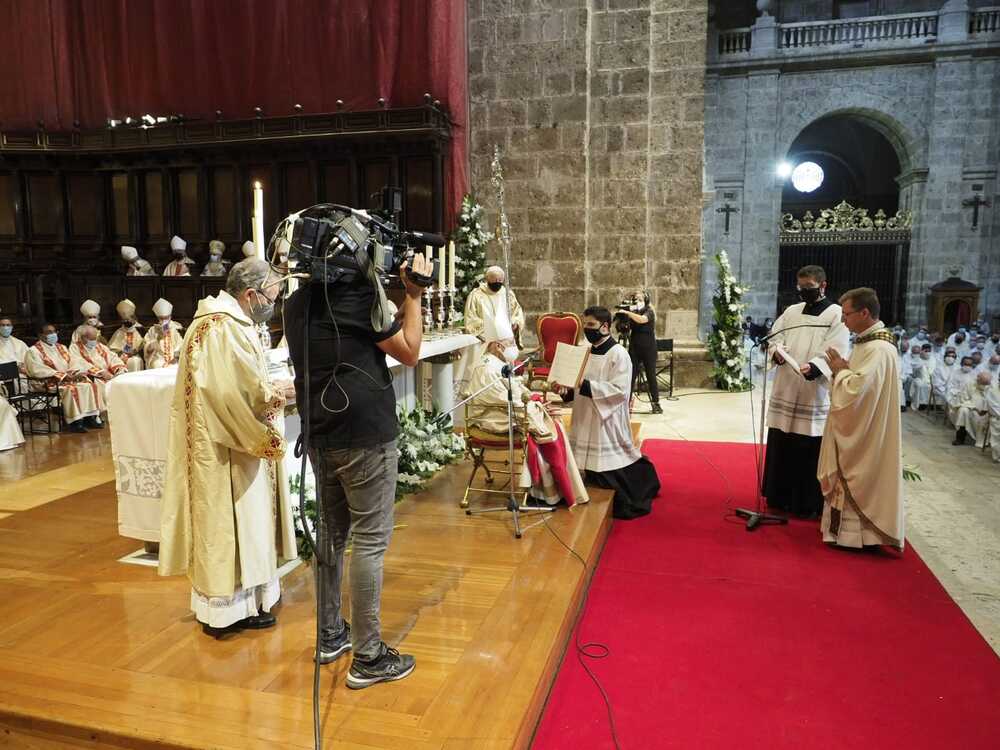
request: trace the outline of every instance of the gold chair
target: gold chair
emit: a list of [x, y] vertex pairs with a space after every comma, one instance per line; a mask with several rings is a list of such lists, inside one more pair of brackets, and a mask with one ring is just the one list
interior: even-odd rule
[[[515, 464], [511, 466], [509, 454], [509, 442], [507, 432], [493, 432], [470, 426], [469, 403], [465, 408], [465, 451], [474, 464], [460, 507], [468, 509], [470, 493], [498, 494], [508, 496], [511, 484], [519, 474], [525, 459], [525, 443], [523, 437], [523, 407], [515, 406], [514, 413], [515, 427], [514, 438]], [[507, 414], [506, 406], [475, 406], [476, 412], [479, 417], [492, 413], [506, 418]], [[522, 490], [515, 490], [515, 497], [520, 496], [517, 503], [522, 506], [529, 495], [526, 487]], [[476, 486], [476, 477], [481, 469], [485, 474], [484, 485]], [[508, 478], [498, 487], [494, 487], [495, 475], [503, 475]], [[502, 458], [488, 456], [488, 452], [502, 452]]]

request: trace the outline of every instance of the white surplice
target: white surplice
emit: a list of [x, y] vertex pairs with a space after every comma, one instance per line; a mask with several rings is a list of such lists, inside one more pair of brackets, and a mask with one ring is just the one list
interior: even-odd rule
[[952, 373], [945, 388], [945, 397], [948, 420], [954, 425], [957, 419], [957, 413], [966, 388], [970, 383], [974, 382], [975, 374], [973, 371], [966, 372], [958, 366]]
[[911, 365], [912, 373], [910, 381], [909, 398], [911, 405], [915, 408], [929, 404], [933, 374], [938, 362], [932, 355], [929, 359], [918, 358], [913, 360]]
[[631, 360], [627, 351], [619, 344], [615, 344], [603, 355], [591, 352], [583, 378], [590, 382], [591, 397], [583, 396], [577, 390], [572, 403], [572, 419], [570, 433], [570, 445], [580, 470], [600, 472], [611, 471], [631, 465], [641, 458], [641, 453], [633, 442], [630, 425], [628, 403], [632, 374]]
[[995, 383], [988, 390], [986, 394], [986, 401], [989, 417], [989, 439], [993, 461], [1000, 462], [1000, 385]]
[[833, 347], [845, 357], [849, 354], [849, 332], [842, 322], [840, 305], [832, 304], [817, 316], [804, 314], [805, 302], [788, 307], [774, 323], [772, 330], [792, 329], [796, 326], [825, 326], [821, 328], [797, 328], [777, 334], [770, 342], [782, 344], [791, 356], [801, 365], [814, 364], [822, 374], [809, 382], [787, 364], [779, 366], [768, 406], [767, 426], [784, 432], [814, 437], [822, 436], [829, 409], [829, 367], [824, 356], [827, 349]]
[[144, 345], [144, 339], [139, 330], [139, 325], [137, 324], [131, 328], [121, 326], [114, 332], [108, 344], [109, 348], [122, 360], [129, 372], [135, 372], [144, 369], [143, 351]]
[[987, 401], [988, 386], [981, 386], [974, 379], [963, 391], [958, 402], [955, 424], [956, 428], [965, 428], [969, 436], [973, 438], [976, 446], [980, 448], [984, 446], [989, 426], [989, 415]]
[[954, 372], [960, 370], [959, 366], [956, 361], [949, 364], [941, 360], [935, 367], [931, 375], [932, 385], [936, 405], [946, 404], [947, 400], [946, 389], [949, 381]]
[[17, 415], [16, 411], [0, 393], [0, 451], [8, 450], [19, 446], [24, 443], [24, 438], [17, 420]]
[[0, 363], [13, 361], [18, 363], [19, 367], [23, 371], [25, 358], [29, 347], [21, 340], [13, 336], [8, 337], [0, 337]]
[[152, 369], [166, 367], [177, 363], [180, 354], [183, 338], [181, 332], [182, 326], [171, 319], [168, 331], [164, 332], [160, 324], [151, 326], [145, 335], [143, 341], [143, 351], [146, 369]]
[[27, 374], [32, 378], [39, 379], [30, 383], [31, 388], [37, 391], [58, 389], [66, 421], [71, 423], [84, 418], [98, 416], [104, 409], [103, 393], [89, 377], [79, 381], [70, 382], [66, 380], [68, 372], [73, 369], [71, 352], [61, 344], [51, 345], [40, 341], [30, 347], [25, 360]]

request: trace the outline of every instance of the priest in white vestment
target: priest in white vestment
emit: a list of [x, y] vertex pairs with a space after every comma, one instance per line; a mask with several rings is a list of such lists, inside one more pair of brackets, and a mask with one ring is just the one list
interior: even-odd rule
[[959, 399], [955, 423], [956, 427], [956, 434], [952, 445], [958, 446], [965, 445], [967, 437], [971, 437], [976, 447], [983, 448], [989, 429], [989, 412], [987, 402], [987, 396], [991, 383], [990, 375], [986, 372], [979, 372], [975, 377], [965, 388]]
[[144, 369], [143, 349], [144, 340], [140, 330], [142, 326], [137, 322], [135, 305], [130, 299], [124, 299], [117, 304], [116, 309], [122, 324], [113, 334], [108, 344], [109, 348], [121, 359], [130, 373]]
[[91, 378], [78, 367], [73, 367], [70, 350], [58, 342], [58, 336], [53, 324], [44, 324], [39, 332], [39, 340], [28, 351], [25, 361], [26, 374], [32, 379], [28, 385], [34, 391], [53, 391], [58, 390], [65, 420], [70, 432], [86, 432], [88, 428], [101, 429], [102, 425], [98, 417], [104, 408], [98, 388]]
[[[797, 274], [797, 289], [802, 302], [788, 307], [773, 325], [772, 357], [778, 366], [767, 414], [767, 442], [762, 489], [769, 508], [782, 510], [803, 517], [818, 519], [822, 510], [823, 498], [816, 475], [821, 440], [829, 408], [829, 378], [831, 373], [823, 353], [832, 347], [844, 352], [849, 351], [849, 332], [841, 320], [841, 307], [825, 296], [827, 281], [824, 269], [815, 265], [801, 267]], [[777, 351], [778, 344], [797, 362], [797, 369], [785, 361]]]
[[[71, 366], [87, 374], [93, 382], [97, 395], [97, 400], [101, 412], [106, 412], [106, 383], [115, 377], [126, 372], [127, 368], [118, 356], [107, 346], [99, 341], [97, 329], [91, 326], [84, 326], [80, 339], [69, 347], [71, 354]], [[99, 416], [94, 422], [103, 426]]]
[[932, 374], [932, 392], [936, 410], [944, 407], [947, 403], [947, 385], [953, 373], [959, 369], [956, 353], [953, 347], [947, 347], [941, 361], [936, 365]]
[[228, 263], [222, 259], [225, 249], [225, 245], [221, 240], [216, 239], [209, 241], [209, 261], [204, 267], [200, 276], [218, 277], [225, 276], [228, 271]]
[[987, 391], [985, 400], [986, 400], [988, 415], [988, 429], [989, 441], [991, 449], [992, 457], [995, 462], [1000, 462], [1000, 380], [995, 379]]
[[104, 338], [102, 334], [103, 323], [100, 320], [100, 314], [101, 310], [100, 306], [97, 302], [88, 299], [81, 304], [80, 311], [84, 319], [82, 323], [75, 328], [71, 338], [70, 345], [75, 344], [80, 338], [84, 329], [89, 326], [91, 326], [98, 330], [99, 340], [103, 345], [109, 343]]
[[959, 369], [952, 374], [945, 389], [945, 397], [948, 421], [957, 427], [958, 409], [964, 396], [966, 387], [974, 381], [975, 377], [972, 358], [968, 356], [963, 356]]
[[5, 397], [2, 385], [0, 385], [0, 451], [5, 451], [18, 447], [24, 443], [24, 438], [17, 419], [17, 412], [10, 404]]
[[177, 363], [180, 353], [182, 344], [181, 325], [172, 320], [172, 313], [173, 305], [166, 300], [161, 298], [153, 305], [153, 311], [158, 321], [156, 325], [150, 327], [143, 340], [143, 351], [146, 369], [151, 369], [167, 367]]
[[632, 379], [631, 355], [611, 337], [612, 314], [605, 307], [589, 307], [583, 313], [584, 334], [591, 346], [591, 352], [578, 390], [558, 386], [554, 389], [566, 400], [572, 400], [572, 420], [570, 430], [570, 445], [579, 468], [584, 472], [587, 483], [615, 491], [613, 512], [614, 518], [629, 519], [648, 514], [653, 500], [660, 491], [660, 484], [653, 466], [634, 444], [630, 425], [628, 403]]
[[933, 374], [938, 362], [932, 355], [932, 344], [923, 344], [919, 357], [911, 361], [911, 367], [912, 373], [910, 381], [909, 398], [910, 405], [914, 407], [919, 411], [925, 411], [930, 401]]
[[0, 362], [17, 362], [20, 372], [24, 373], [24, 362], [29, 347], [20, 339], [13, 335], [13, 324], [12, 319], [5, 317], [0, 317]]
[[165, 268], [162, 275], [166, 277], [174, 277], [191, 276], [191, 268], [196, 262], [187, 256], [186, 250], [187, 242], [175, 234], [171, 239], [170, 243], [173, 259]]
[[170, 417], [167, 467], [161, 507], [160, 576], [187, 574], [191, 582], [190, 606], [205, 632], [217, 638], [237, 630], [267, 628], [277, 623], [271, 611], [280, 597], [278, 567], [297, 556], [293, 519], [282, 458], [287, 447], [283, 435], [285, 398], [291, 387], [281, 388], [269, 381], [268, 362], [254, 326], [271, 318], [279, 288], [267, 262], [251, 258], [235, 265], [228, 277], [226, 290], [202, 300], [184, 340]]
[[830, 409], [821, 449], [818, 474], [824, 496], [824, 507], [821, 525], [823, 541], [844, 547], [891, 546], [901, 551], [904, 545], [904, 508], [901, 447], [901, 420], [898, 386], [898, 362], [894, 336], [879, 320], [880, 306], [874, 289], [860, 288], [846, 292], [840, 299], [844, 324], [857, 336], [848, 362], [832, 347], [827, 354], [829, 365], [834, 373]]
[[126, 275], [131, 276], [152, 276], [156, 275], [152, 265], [147, 261], [140, 257], [136, 248], [131, 246], [122, 246], [121, 251], [122, 257], [128, 265]]

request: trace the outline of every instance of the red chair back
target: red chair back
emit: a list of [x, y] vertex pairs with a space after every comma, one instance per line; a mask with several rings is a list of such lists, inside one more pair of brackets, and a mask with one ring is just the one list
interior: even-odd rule
[[541, 348], [541, 356], [544, 362], [550, 365], [553, 360], [557, 343], [562, 342], [573, 345], [577, 344], [582, 333], [583, 326], [581, 317], [575, 313], [555, 312], [545, 314], [539, 317], [536, 328], [538, 338]]

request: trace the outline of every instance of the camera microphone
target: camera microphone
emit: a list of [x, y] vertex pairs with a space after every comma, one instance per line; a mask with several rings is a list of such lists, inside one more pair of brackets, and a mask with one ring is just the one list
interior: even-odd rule
[[446, 240], [442, 235], [418, 231], [409, 231], [402, 233], [403, 240], [422, 247], [427, 245], [437, 248], [446, 246]]

